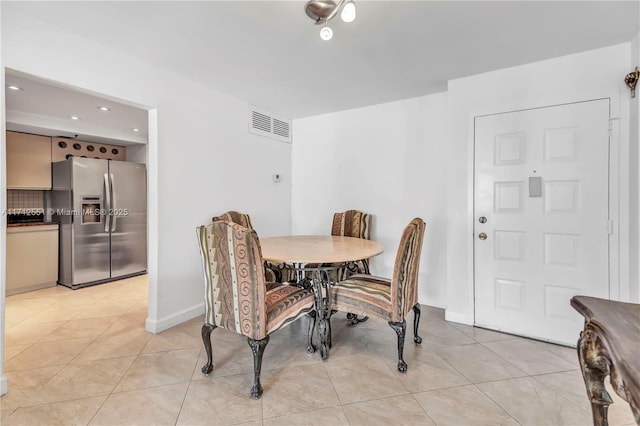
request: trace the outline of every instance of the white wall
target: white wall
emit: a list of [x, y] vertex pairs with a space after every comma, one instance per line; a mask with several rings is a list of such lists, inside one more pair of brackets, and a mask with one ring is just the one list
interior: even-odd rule
[[[634, 236], [630, 242], [630, 251], [629, 255], [630, 259], [640, 259], [640, 253], [639, 245], [640, 237], [640, 174], [639, 170], [640, 158], [640, 83], [636, 88], [636, 96], [630, 100], [630, 119], [629, 123], [630, 145], [629, 155], [630, 167], [630, 181], [633, 182], [630, 189], [630, 235]], [[630, 265], [629, 282], [637, 284], [630, 286], [629, 296], [630, 300], [636, 301], [640, 301], [640, 262]], [[631, 59], [629, 71], [632, 71], [636, 66], [640, 66], [640, 33], [631, 41]]]
[[148, 148], [147, 144], [137, 144], [133, 145], [127, 146], [126, 157], [127, 155], [126, 161], [140, 163], [148, 164]]
[[[450, 81], [448, 109], [449, 129], [446, 145], [448, 149], [446, 181], [447, 189], [447, 257], [447, 282], [448, 290], [446, 319], [469, 324], [473, 324], [472, 212], [473, 188], [472, 184], [473, 128], [473, 116], [599, 98], [610, 97], [612, 101], [612, 116], [621, 118], [614, 122], [615, 127], [612, 141], [618, 155], [613, 161], [628, 158], [629, 146], [629, 93], [623, 81], [624, 75], [629, 72], [630, 56], [630, 42], [619, 45], [521, 66]], [[637, 191], [637, 181], [633, 183], [634, 188], [630, 188], [629, 173], [629, 164], [621, 160], [619, 188], [621, 210], [617, 219], [620, 244], [620, 295], [629, 295], [629, 263], [637, 266], [638, 258], [629, 259], [628, 225], [629, 215], [629, 190]], [[637, 168], [637, 156], [633, 163]]]
[[[13, 10], [11, 2], [2, 2], [2, 71], [6, 67], [151, 108], [148, 157], [149, 213], [149, 288], [150, 299], [147, 329], [157, 332], [203, 312], [201, 269], [195, 231], [197, 225], [207, 223], [213, 215], [231, 209], [244, 211], [250, 214], [254, 225], [261, 236], [290, 233], [291, 216], [291, 145], [250, 134], [247, 130], [248, 104], [224, 95], [90, 41], [65, 32], [65, 23], [53, 27]], [[4, 156], [4, 131], [0, 139], [0, 209], [5, 209]], [[282, 181], [275, 185], [270, 178], [273, 172], [281, 173]], [[0, 251], [5, 241], [4, 224], [0, 222], [1, 229]], [[4, 272], [0, 280], [0, 290], [4, 289]], [[4, 94], [2, 90], [0, 102], [4, 106]], [[1, 264], [4, 270], [4, 254], [3, 250]], [[1, 326], [0, 337], [5, 332]]]
[[447, 94], [433, 95], [324, 115], [294, 120], [293, 125], [294, 143], [292, 157], [294, 185], [292, 200], [292, 227], [295, 234], [330, 233], [333, 212], [356, 209], [372, 214], [372, 239], [382, 242], [385, 252], [371, 260], [372, 274], [390, 277], [402, 231], [412, 218], [419, 216], [427, 222], [419, 281], [419, 302], [444, 308], [446, 302], [445, 245], [446, 214], [445, 207], [445, 159]]

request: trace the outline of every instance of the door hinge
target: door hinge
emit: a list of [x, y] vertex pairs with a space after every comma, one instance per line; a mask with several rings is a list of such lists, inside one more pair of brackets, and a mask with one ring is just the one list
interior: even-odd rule
[[612, 219], [608, 219], [607, 222], [607, 224], [608, 234], [611, 235], [614, 233], [614, 223]]

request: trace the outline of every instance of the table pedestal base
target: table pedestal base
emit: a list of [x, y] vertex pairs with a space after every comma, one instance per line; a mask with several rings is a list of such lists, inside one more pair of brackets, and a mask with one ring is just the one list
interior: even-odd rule
[[330, 320], [332, 314], [330, 297], [331, 293], [331, 281], [328, 272], [328, 268], [316, 268], [313, 272], [313, 285], [316, 292], [316, 310], [318, 317], [318, 332], [320, 353], [323, 360], [328, 359], [331, 346], [331, 324]]

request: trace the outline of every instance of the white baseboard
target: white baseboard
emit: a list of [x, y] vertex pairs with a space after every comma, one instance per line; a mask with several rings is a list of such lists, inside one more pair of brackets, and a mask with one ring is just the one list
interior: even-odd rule
[[204, 314], [205, 313], [204, 302], [197, 305], [183, 310], [171, 315], [156, 321], [147, 318], [145, 321], [145, 330], [152, 333], [156, 334]]
[[472, 318], [471, 318], [466, 314], [465, 313], [453, 312], [447, 309], [446, 311], [445, 309], [445, 320], [448, 321], [473, 326], [474, 322]]
[[4, 374], [1, 378], [0, 376], [0, 395], [4, 395], [7, 394], [7, 389], [8, 391], [7, 384], [7, 379], [5, 375]]

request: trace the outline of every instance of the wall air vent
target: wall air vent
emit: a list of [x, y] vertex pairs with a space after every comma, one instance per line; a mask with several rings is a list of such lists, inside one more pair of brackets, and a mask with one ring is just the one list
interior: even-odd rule
[[253, 129], [259, 130], [263, 132], [271, 133], [271, 117], [265, 114], [263, 114], [257, 111], [253, 110], [252, 113], [252, 121], [251, 125]]
[[276, 116], [275, 115], [250, 105], [249, 108], [249, 132], [262, 136], [264, 136], [288, 143], [292, 142], [291, 133], [291, 120]]

